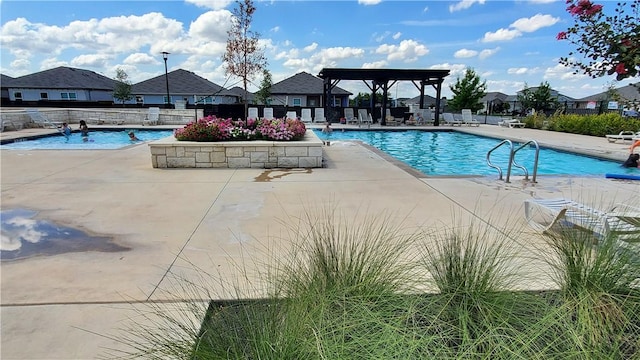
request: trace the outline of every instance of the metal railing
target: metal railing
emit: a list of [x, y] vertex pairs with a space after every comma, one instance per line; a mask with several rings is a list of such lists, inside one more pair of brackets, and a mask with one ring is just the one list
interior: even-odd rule
[[510, 178], [512, 167], [514, 166], [522, 170], [525, 175], [525, 180], [529, 180], [529, 173], [526, 167], [517, 163], [515, 160], [515, 153], [533, 143], [536, 149], [532, 174], [532, 182], [536, 183], [539, 154], [539, 144], [534, 140], [527, 141], [516, 149], [515, 150], [512, 141], [508, 140], [504, 140], [488, 151], [486, 157], [487, 165], [498, 170], [499, 176], [499, 180], [503, 180], [503, 172], [501, 167], [492, 163], [491, 160], [491, 155], [493, 151], [505, 145], [505, 144], [509, 146], [509, 158], [507, 171], [505, 180], [506, 184], [510, 182]]

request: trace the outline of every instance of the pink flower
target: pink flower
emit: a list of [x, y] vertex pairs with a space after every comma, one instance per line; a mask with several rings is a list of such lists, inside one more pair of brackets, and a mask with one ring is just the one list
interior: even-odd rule
[[567, 33], [563, 31], [562, 31], [558, 33], [556, 37], [558, 41], [559, 40], [562, 40], [567, 39]]
[[627, 71], [624, 63], [620, 63], [616, 66], [615, 71], [616, 73], [622, 75], [627, 73]]

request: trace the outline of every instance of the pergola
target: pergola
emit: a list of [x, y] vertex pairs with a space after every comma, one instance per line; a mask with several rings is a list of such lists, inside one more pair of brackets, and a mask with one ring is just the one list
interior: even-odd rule
[[[324, 82], [323, 87], [324, 99], [331, 98], [331, 91], [333, 87], [337, 86], [340, 80], [362, 80], [372, 92], [371, 101], [371, 112], [373, 115], [375, 108], [375, 92], [381, 89], [383, 94], [381, 125], [386, 125], [384, 113], [386, 115], [388, 90], [398, 81], [411, 81], [420, 92], [420, 108], [424, 108], [424, 90], [425, 86], [430, 85], [434, 87], [436, 91], [436, 109], [440, 109], [440, 103], [442, 84], [445, 77], [449, 75], [450, 70], [397, 69], [358, 69], [336, 68], [323, 68], [318, 75]], [[439, 126], [439, 111], [435, 111], [434, 126]], [[324, 103], [325, 113], [327, 113], [329, 105], [333, 107], [333, 103], [328, 105], [326, 99]], [[371, 83], [366, 82], [370, 79]]]

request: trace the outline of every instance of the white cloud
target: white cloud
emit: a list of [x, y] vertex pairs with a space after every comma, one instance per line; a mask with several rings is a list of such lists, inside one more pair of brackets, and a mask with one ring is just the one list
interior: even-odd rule
[[215, 10], [223, 9], [227, 7], [229, 4], [233, 3], [233, 0], [185, 0], [185, 2], [193, 4], [199, 7], [207, 8]]
[[375, 51], [376, 54], [387, 54], [387, 61], [395, 61], [414, 62], [420, 57], [427, 55], [429, 53], [429, 49], [424, 45], [419, 43], [414, 40], [402, 40], [399, 45], [392, 45], [384, 44], [379, 46]]
[[125, 58], [123, 61], [124, 64], [132, 65], [141, 64], [159, 64], [160, 62], [155, 58], [145, 53], [133, 53]]
[[219, 11], [209, 11], [201, 15], [194, 21], [190, 25], [188, 33], [192, 37], [200, 39], [226, 43], [228, 36], [227, 32], [230, 28], [232, 15], [229, 11], [223, 10]]
[[478, 53], [478, 52], [474, 50], [464, 49], [460, 49], [454, 53], [454, 57], [457, 58], [467, 58], [474, 57], [479, 54]]
[[368, 63], [364, 63], [361, 67], [363, 69], [375, 69], [384, 68], [388, 65], [387, 61], [382, 60], [380, 61], [372, 62]]
[[275, 33], [279, 32], [280, 30], [280, 26], [276, 26], [272, 28], [271, 27], [270, 32]]
[[304, 51], [307, 52], [311, 52], [315, 50], [318, 46], [318, 44], [314, 42], [314, 43], [311, 44], [303, 48]]
[[529, 18], [521, 18], [513, 22], [508, 29], [502, 28], [494, 32], [486, 32], [481, 42], [488, 42], [512, 40], [513, 39], [521, 36], [523, 32], [533, 32], [538, 30], [541, 28], [551, 26], [557, 23], [561, 19], [548, 15], [537, 14]]
[[481, 51], [480, 52], [478, 56], [479, 59], [483, 60], [497, 53], [500, 49], [500, 47], [497, 47], [493, 49], [484, 49]]
[[298, 56], [299, 52], [297, 49], [292, 49], [287, 52], [278, 54], [279, 60], [284, 60], [283, 65], [286, 67], [291, 69], [296, 72], [305, 71], [313, 73], [319, 72], [322, 68], [329, 67], [336, 67], [340, 60], [356, 58], [362, 57], [365, 53], [363, 49], [348, 47], [334, 47], [320, 50], [314, 54], [301, 58]]
[[461, 0], [461, 1], [455, 4], [449, 6], [449, 12], [453, 12], [466, 9], [471, 7], [472, 5], [476, 3], [480, 4], [484, 4], [486, 0]]
[[522, 67], [518, 68], [509, 68], [507, 71], [508, 74], [518, 75], [522, 75], [528, 73], [529, 71], [529, 69], [525, 67]]
[[396, 40], [400, 38], [402, 34], [401, 32], [399, 32], [395, 33], [392, 37], [395, 41]]
[[486, 32], [481, 42], [489, 42], [502, 41], [511, 40], [518, 37], [522, 35], [521, 31], [515, 30], [511, 30], [502, 28], [494, 32]]
[[537, 14], [532, 17], [528, 18], [521, 18], [512, 23], [510, 27], [522, 32], [532, 32], [536, 31], [541, 28], [551, 26], [557, 23], [561, 19], [550, 15]]
[[380, 3], [382, 1], [380, 0], [358, 0], [358, 4], [367, 5], [376, 5]]
[[112, 57], [108, 55], [102, 54], [84, 54], [76, 57], [71, 60], [70, 64], [76, 67], [91, 67], [95, 68], [104, 67], [108, 64], [108, 62]]
[[545, 69], [543, 77], [546, 80], [550, 80], [559, 79], [565, 81], [574, 81], [586, 78], [589, 76], [583, 74], [577, 73], [579, 74], [574, 74], [574, 69], [565, 66], [561, 64], [558, 64], [553, 67], [548, 67], [550, 68]]

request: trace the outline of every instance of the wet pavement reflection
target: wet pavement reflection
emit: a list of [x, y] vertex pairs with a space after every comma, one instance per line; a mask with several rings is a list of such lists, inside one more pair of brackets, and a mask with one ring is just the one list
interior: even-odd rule
[[0, 260], [5, 261], [17, 260], [40, 256], [49, 256], [67, 253], [92, 251], [97, 252], [117, 252], [130, 250], [130, 248], [115, 243], [111, 237], [105, 236], [92, 236], [81, 230], [56, 224], [47, 220], [36, 219], [37, 211], [23, 209], [0, 210], [1, 237], [0, 248]]

